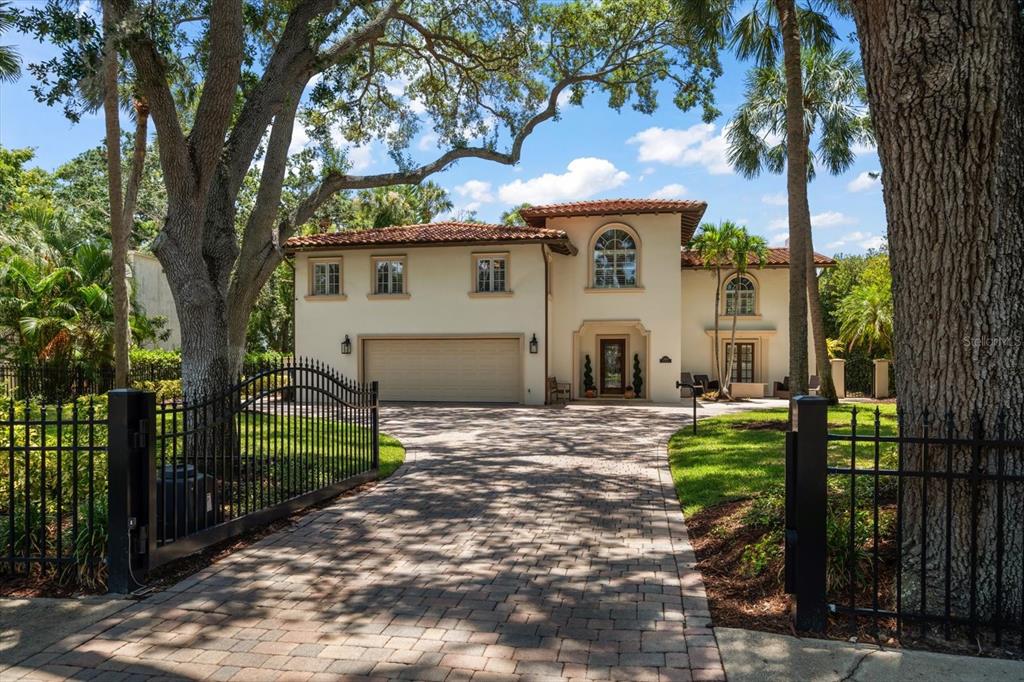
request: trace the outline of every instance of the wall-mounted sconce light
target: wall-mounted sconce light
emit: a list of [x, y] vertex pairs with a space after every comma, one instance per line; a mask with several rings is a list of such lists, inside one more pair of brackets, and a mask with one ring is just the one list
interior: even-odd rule
[[341, 353], [345, 355], [351, 354], [352, 350], [352, 343], [349, 336], [346, 334], [343, 341], [341, 343]]
[[535, 332], [529, 342], [529, 352], [532, 354], [537, 354], [539, 349], [539, 344]]
[[668, 364], [672, 362], [671, 358], [668, 356], [662, 356], [659, 361], [660, 363], [664, 364]]

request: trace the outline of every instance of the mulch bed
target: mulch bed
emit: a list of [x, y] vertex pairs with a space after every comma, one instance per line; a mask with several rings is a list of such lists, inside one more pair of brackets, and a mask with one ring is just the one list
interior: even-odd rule
[[[273, 522], [261, 528], [225, 541], [151, 571], [147, 576], [145, 592], [158, 591], [170, 586], [235, 552], [250, 546], [264, 537], [294, 524], [307, 514], [332, 505], [339, 499], [361, 494], [379, 484], [380, 480], [368, 482], [346, 491], [335, 497], [305, 508], [289, 516]], [[20, 598], [43, 597], [55, 597], [66, 598], [107, 593], [105, 585], [89, 588], [73, 580], [60, 581], [55, 575], [34, 572], [28, 575], [0, 575], [0, 597]]]
[[[902, 643], [891, 636], [895, 624], [883, 622], [880, 641], [875, 638], [872, 624], [865, 622], [859, 629], [856, 637], [852, 638], [847, 617], [832, 617], [827, 633], [799, 633], [794, 627], [792, 619], [793, 602], [790, 596], [784, 593], [784, 562], [780, 556], [758, 575], [752, 575], [743, 568], [742, 558], [745, 549], [761, 540], [766, 533], [765, 529], [748, 525], [744, 521], [745, 514], [751, 504], [751, 500], [739, 500], [711, 506], [687, 518], [689, 535], [698, 559], [698, 566], [703, 576], [713, 622], [717, 626], [751, 629], [792, 635], [880, 644], [887, 648], [900, 648], [904, 646], [946, 653], [1018, 659], [1024, 660], [1024, 650], [1009, 642], [997, 648], [992, 641], [945, 641], [937, 631], [935, 637], [922, 640], [917, 637], [916, 628], [906, 629]], [[858, 603], [869, 603], [869, 592], [858, 596]], [[1020, 639], [1011, 635], [1008, 639]]]

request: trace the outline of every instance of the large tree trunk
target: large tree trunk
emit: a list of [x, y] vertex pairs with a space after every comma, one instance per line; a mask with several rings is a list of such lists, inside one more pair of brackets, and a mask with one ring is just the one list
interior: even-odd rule
[[[896, 389], [904, 415], [918, 436], [924, 416], [931, 414], [933, 435], [945, 429], [941, 420], [949, 410], [959, 432], [964, 434], [976, 412], [987, 435], [996, 432], [998, 409], [1004, 409], [1008, 436], [1024, 437], [1024, 190], [1024, 5], [1018, 0], [973, 0], [969, 2], [922, 0], [855, 0], [854, 8], [882, 168], [894, 296]], [[996, 537], [1000, 522], [1004, 529], [1003, 616], [1021, 619], [1024, 498], [1019, 484], [1007, 486], [1004, 512], [997, 516], [994, 486], [981, 484], [975, 515], [965, 483], [955, 486], [952, 537], [952, 604], [954, 615], [965, 615], [971, 593], [970, 537], [972, 519], [978, 527], [977, 609], [985, 617], [995, 613]], [[945, 542], [944, 493], [941, 485], [907, 485], [904, 512], [904, 568], [919, 571], [922, 562], [929, 568], [923, 590], [917, 580], [904, 583], [904, 602], [915, 609], [925, 597], [927, 612], [941, 612], [946, 594], [943, 584]], [[1024, 468], [1021, 451], [1005, 450], [1006, 472], [1020, 474]], [[916, 470], [925, 463], [920, 447], [906, 449], [905, 467]], [[956, 471], [968, 471], [973, 452], [960, 448], [953, 453]], [[932, 471], [945, 469], [945, 455], [933, 451], [926, 461]], [[980, 468], [994, 471], [996, 457], [990, 448], [980, 454]], [[926, 513], [922, 499], [924, 491], [930, 496]]]
[[810, 214], [807, 193], [807, 144], [803, 121], [804, 117], [801, 54], [797, 15], [794, 0], [775, 0], [781, 27], [787, 100], [786, 114], [787, 180], [790, 259], [789, 276], [789, 372], [791, 393], [795, 396], [807, 393], [808, 359], [807, 267], [806, 254], [810, 230]]
[[118, 55], [114, 32], [114, 22], [108, 0], [103, 5], [103, 22], [105, 37], [103, 72], [104, 91], [103, 102], [105, 124], [109, 211], [111, 242], [112, 296], [114, 319], [114, 343], [115, 389], [128, 387], [130, 334], [129, 315], [129, 298], [127, 276], [127, 251], [130, 226], [123, 211], [124, 207], [121, 163], [118, 79]]
[[817, 373], [820, 378], [820, 395], [826, 398], [830, 404], [838, 404], [838, 399], [832, 376], [828, 353], [824, 319], [824, 310], [821, 302], [817, 269], [814, 263], [813, 236], [809, 230], [807, 257], [807, 284], [808, 300]]

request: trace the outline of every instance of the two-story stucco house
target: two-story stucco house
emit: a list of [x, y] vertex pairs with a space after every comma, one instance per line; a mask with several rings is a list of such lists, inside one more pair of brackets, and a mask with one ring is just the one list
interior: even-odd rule
[[[707, 207], [703, 201], [601, 200], [529, 208], [521, 212], [527, 227], [449, 222], [293, 237], [285, 245], [295, 262], [296, 355], [323, 360], [348, 376], [379, 381], [383, 400], [544, 403], [548, 377], [570, 384], [572, 398], [584, 398], [586, 361], [598, 397], [620, 397], [632, 384], [637, 363], [643, 383], [637, 399], [671, 403], [682, 400], [677, 383], [682, 372], [712, 374], [715, 279], [685, 248]], [[722, 314], [739, 309], [735, 379], [753, 394], [770, 394], [772, 383], [787, 374], [788, 250], [772, 249], [768, 264], [743, 278], [727, 277], [722, 287]], [[730, 329], [731, 317], [723, 319], [723, 331]], [[723, 354], [729, 335], [722, 333]], [[832, 262], [818, 255], [821, 266]]]

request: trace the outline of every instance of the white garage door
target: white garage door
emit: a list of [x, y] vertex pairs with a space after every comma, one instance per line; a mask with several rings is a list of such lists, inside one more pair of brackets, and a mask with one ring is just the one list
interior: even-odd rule
[[371, 339], [364, 342], [364, 378], [368, 381], [379, 381], [381, 400], [412, 401], [489, 402], [517, 403], [522, 401], [520, 340], [516, 339], [493, 339], [450, 338], [446, 339]]

